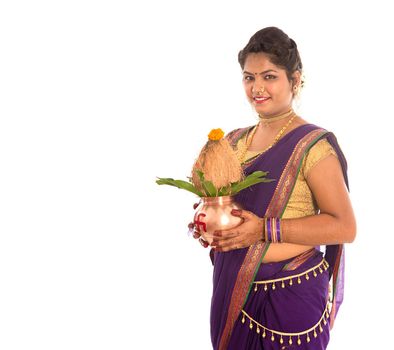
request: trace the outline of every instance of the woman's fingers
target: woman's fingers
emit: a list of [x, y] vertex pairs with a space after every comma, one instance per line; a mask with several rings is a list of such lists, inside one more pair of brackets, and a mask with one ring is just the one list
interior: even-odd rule
[[197, 239], [201, 237], [201, 234], [199, 232], [195, 231], [193, 233], [193, 238]]
[[232, 215], [235, 216], [243, 218], [245, 220], [251, 220], [257, 216], [253, 213], [249, 211], [245, 210], [237, 209], [233, 209], [231, 212]]
[[201, 235], [195, 228], [195, 227], [194, 223], [189, 223], [188, 226], [189, 234], [190, 234], [194, 237], [192, 238], [198, 239]]
[[227, 239], [223, 241], [217, 242], [213, 241], [210, 245], [216, 249], [225, 249], [230, 248], [234, 249], [237, 247], [241, 247], [242, 245], [242, 241], [238, 238], [230, 238], [232, 239]]
[[188, 226], [188, 235], [193, 235], [194, 237], [194, 231], [195, 233], [194, 229], [194, 225], [193, 223], [189, 223]]
[[246, 245], [242, 242], [232, 240], [234, 241], [230, 241], [223, 245], [217, 246], [215, 247], [214, 245], [214, 250], [217, 252], [225, 252], [237, 249], [245, 248], [248, 245]]
[[200, 237], [199, 240], [200, 244], [205, 248], [207, 248], [209, 246], [208, 242], [204, 240], [204, 239]]
[[216, 242], [214, 241], [220, 242], [225, 241], [232, 238], [238, 237], [240, 234], [241, 233], [237, 230], [222, 230], [220, 231], [215, 231], [213, 234], [213, 241]]
[[250, 246], [253, 242], [249, 242], [248, 236], [246, 234], [238, 233], [239, 234], [231, 237], [228, 237], [219, 241], [214, 239], [211, 245], [215, 250], [220, 252], [223, 251], [223, 252], [232, 250], [237, 249], [244, 248]]

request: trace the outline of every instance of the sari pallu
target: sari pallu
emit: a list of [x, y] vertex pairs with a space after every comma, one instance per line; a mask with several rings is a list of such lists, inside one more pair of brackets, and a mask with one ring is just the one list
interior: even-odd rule
[[[271, 277], [275, 278], [283, 273], [283, 262], [266, 264], [260, 264], [269, 246], [261, 241], [247, 248], [239, 249], [224, 253], [214, 252], [213, 293], [211, 307], [211, 337], [214, 350], [243, 349], [240, 344], [244, 343], [244, 338], [249, 336], [249, 328], [245, 327], [239, 331], [239, 326], [243, 313], [249, 311], [252, 318], [261, 314], [256, 305], [273, 305], [272, 300], [260, 297], [256, 299], [251, 288], [255, 280], [260, 278], [265, 279], [269, 268], [273, 268]], [[346, 161], [337, 143], [334, 135], [312, 124], [307, 124], [296, 128], [288, 133], [271, 149], [244, 165], [244, 170], [246, 175], [258, 170], [269, 171], [268, 176], [276, 181], [269, 183], [263, 183], [244, 190], [236, 196], [236, 201], [242, 205], [244, 209], [252, 212], [260, 217], [282, 217], [299, 171], [303, 158], [310, 148], [320, 139], [325, 137], [335, 149], [341, 164], [346, 184], [347, 184], [346, 167]], [[329, 268], [325, 272], [327, 279], [333, 278], [334, 295], [330, 319], [332, 323], [343, 297], [343, 257], [344, 253], [342, 245], [326, 246], [325, 259]], [[258, 339], [264, 339], [253, 345], [247, 345], [247, 349], [280, 349], [284, 346], [278, 341], [270, 342], [260, 335]], [[280, 325], [286, 311], [282, 310], [272, 310], [273, 315], [277, 313], [276, 317], [278, 324], [271, 324], [276, 330], [291, 333], [300, 331], [292, 328], [290, 324]], [[319, 292], [314, 294], [320, 301], [327, 298], [327, 283], [313, 287], [311, 280], [300, 285], [301, 288], [312, 288]], [[236, 130], [228, 135], [229, 142], [234, 146], [241, 136], [252, 129], [250, 128]], [[314, 349], [324, 349], [324, 343], [328, 342], [328, 335], [314, 338], [307, 344], [314, 344]], [[290, 295], [284, 297], [284, 302], [297, 306], [295, 301], [291, 297], [291, 288], [283, 288]], [[303, 268], [307, 268], [314, 258], [312, 256], [299, 266], [294, 271], [301, 273]], [[319, 348], [314, 340], [319, 339], [323, 342]], [[321, 282], [325, 278], [323, 273], [321, 280], [316, 279], [313, 283]], [[304, 343], [301, 347], [296, 344], [299, 348], [309, 349]], [[324, 312], [324, 307], [319, 311], [321, 316]], [[289, 265], [294, 265], [292, 258]], [[258, 322], [264, 320], [256, 318]], [[248, 309], [250, 306], [256, 310]]]

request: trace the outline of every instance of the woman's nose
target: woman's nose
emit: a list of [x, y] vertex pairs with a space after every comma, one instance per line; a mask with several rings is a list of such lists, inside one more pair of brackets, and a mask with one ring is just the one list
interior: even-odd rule
[[265, 90], [265, 89], [264, 85], [260, 84], [255, 84], [252, 89], [252, 91], [254, 94], [261, 95]]

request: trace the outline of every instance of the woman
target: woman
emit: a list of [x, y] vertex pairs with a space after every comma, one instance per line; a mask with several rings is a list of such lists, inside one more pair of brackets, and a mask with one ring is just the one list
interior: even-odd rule
[[[232, 131], [227, 137], [241, 161], [246, 175], [258, 170], [269, 171], [269, 176], [274, 182], [258, 184], [239, 193], [235, 199], [244, 209], [231, 213], [244, 219], [243, 223], [234, 229], [216, 232], [212, 246], [214, 269], [213, 292], [211, 310], [211, 336], [214, 349], [227, 350], [256, 349], [326, 349], [329, 339], [329, 332], [343, 297], [343, 244], [351, 242], [355, 239], [356, 223], [347, 190], [346, 160], [333, 134], [304, 120], [293, 111], [292, 102], [302, 86], [302, 64], [295, 42], [277, 27], [269, 27], [258, 31], [240, 53], [238, 58], [243, 72], [243, 83], [247, 97], [261, 119], [257, 125]], [[326, 246], [324, 255], [319, 248], [320, 244]], [[332, 283], [331, 292], [329, 286], [330, 279]], [[208, 245], [200, 238], [203, 245]], [[196, 230], [195, 237], [200, 236]]]

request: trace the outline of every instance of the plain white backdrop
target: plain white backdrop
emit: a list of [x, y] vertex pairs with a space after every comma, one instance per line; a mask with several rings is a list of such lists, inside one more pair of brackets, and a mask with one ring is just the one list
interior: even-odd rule
[[334, 132], [348, 160], [351, 196], [358, 222], [357, 240], [347, 247], [347, 266], [345, 300], [331, 335], [330, 350], [391, 348], [390, 317], [394, 311], [390, 288], [393, 226], [392, 219], [392, 167], [393, 69], [394, 53], [391, 34], [394, 28], [388, 1], [312, 1], [145, 1], [137, 4], [126, 1], [1, 1], [0, 13], [0, 349], [210, 349], [209, 316], [212, 270], [207, 251], [185, 233], [193, 212], [194, 195], [154, 183], [156, 176], [186, 178], [209, 130], [220, 127], [226, 131], [256, 123], [256, 119], [244, 96], [237, 53], [257, 30], [270, 25], [278, 26], [297, 42], [305, 68], [306, 84], [298, 111], [307, 120]]

